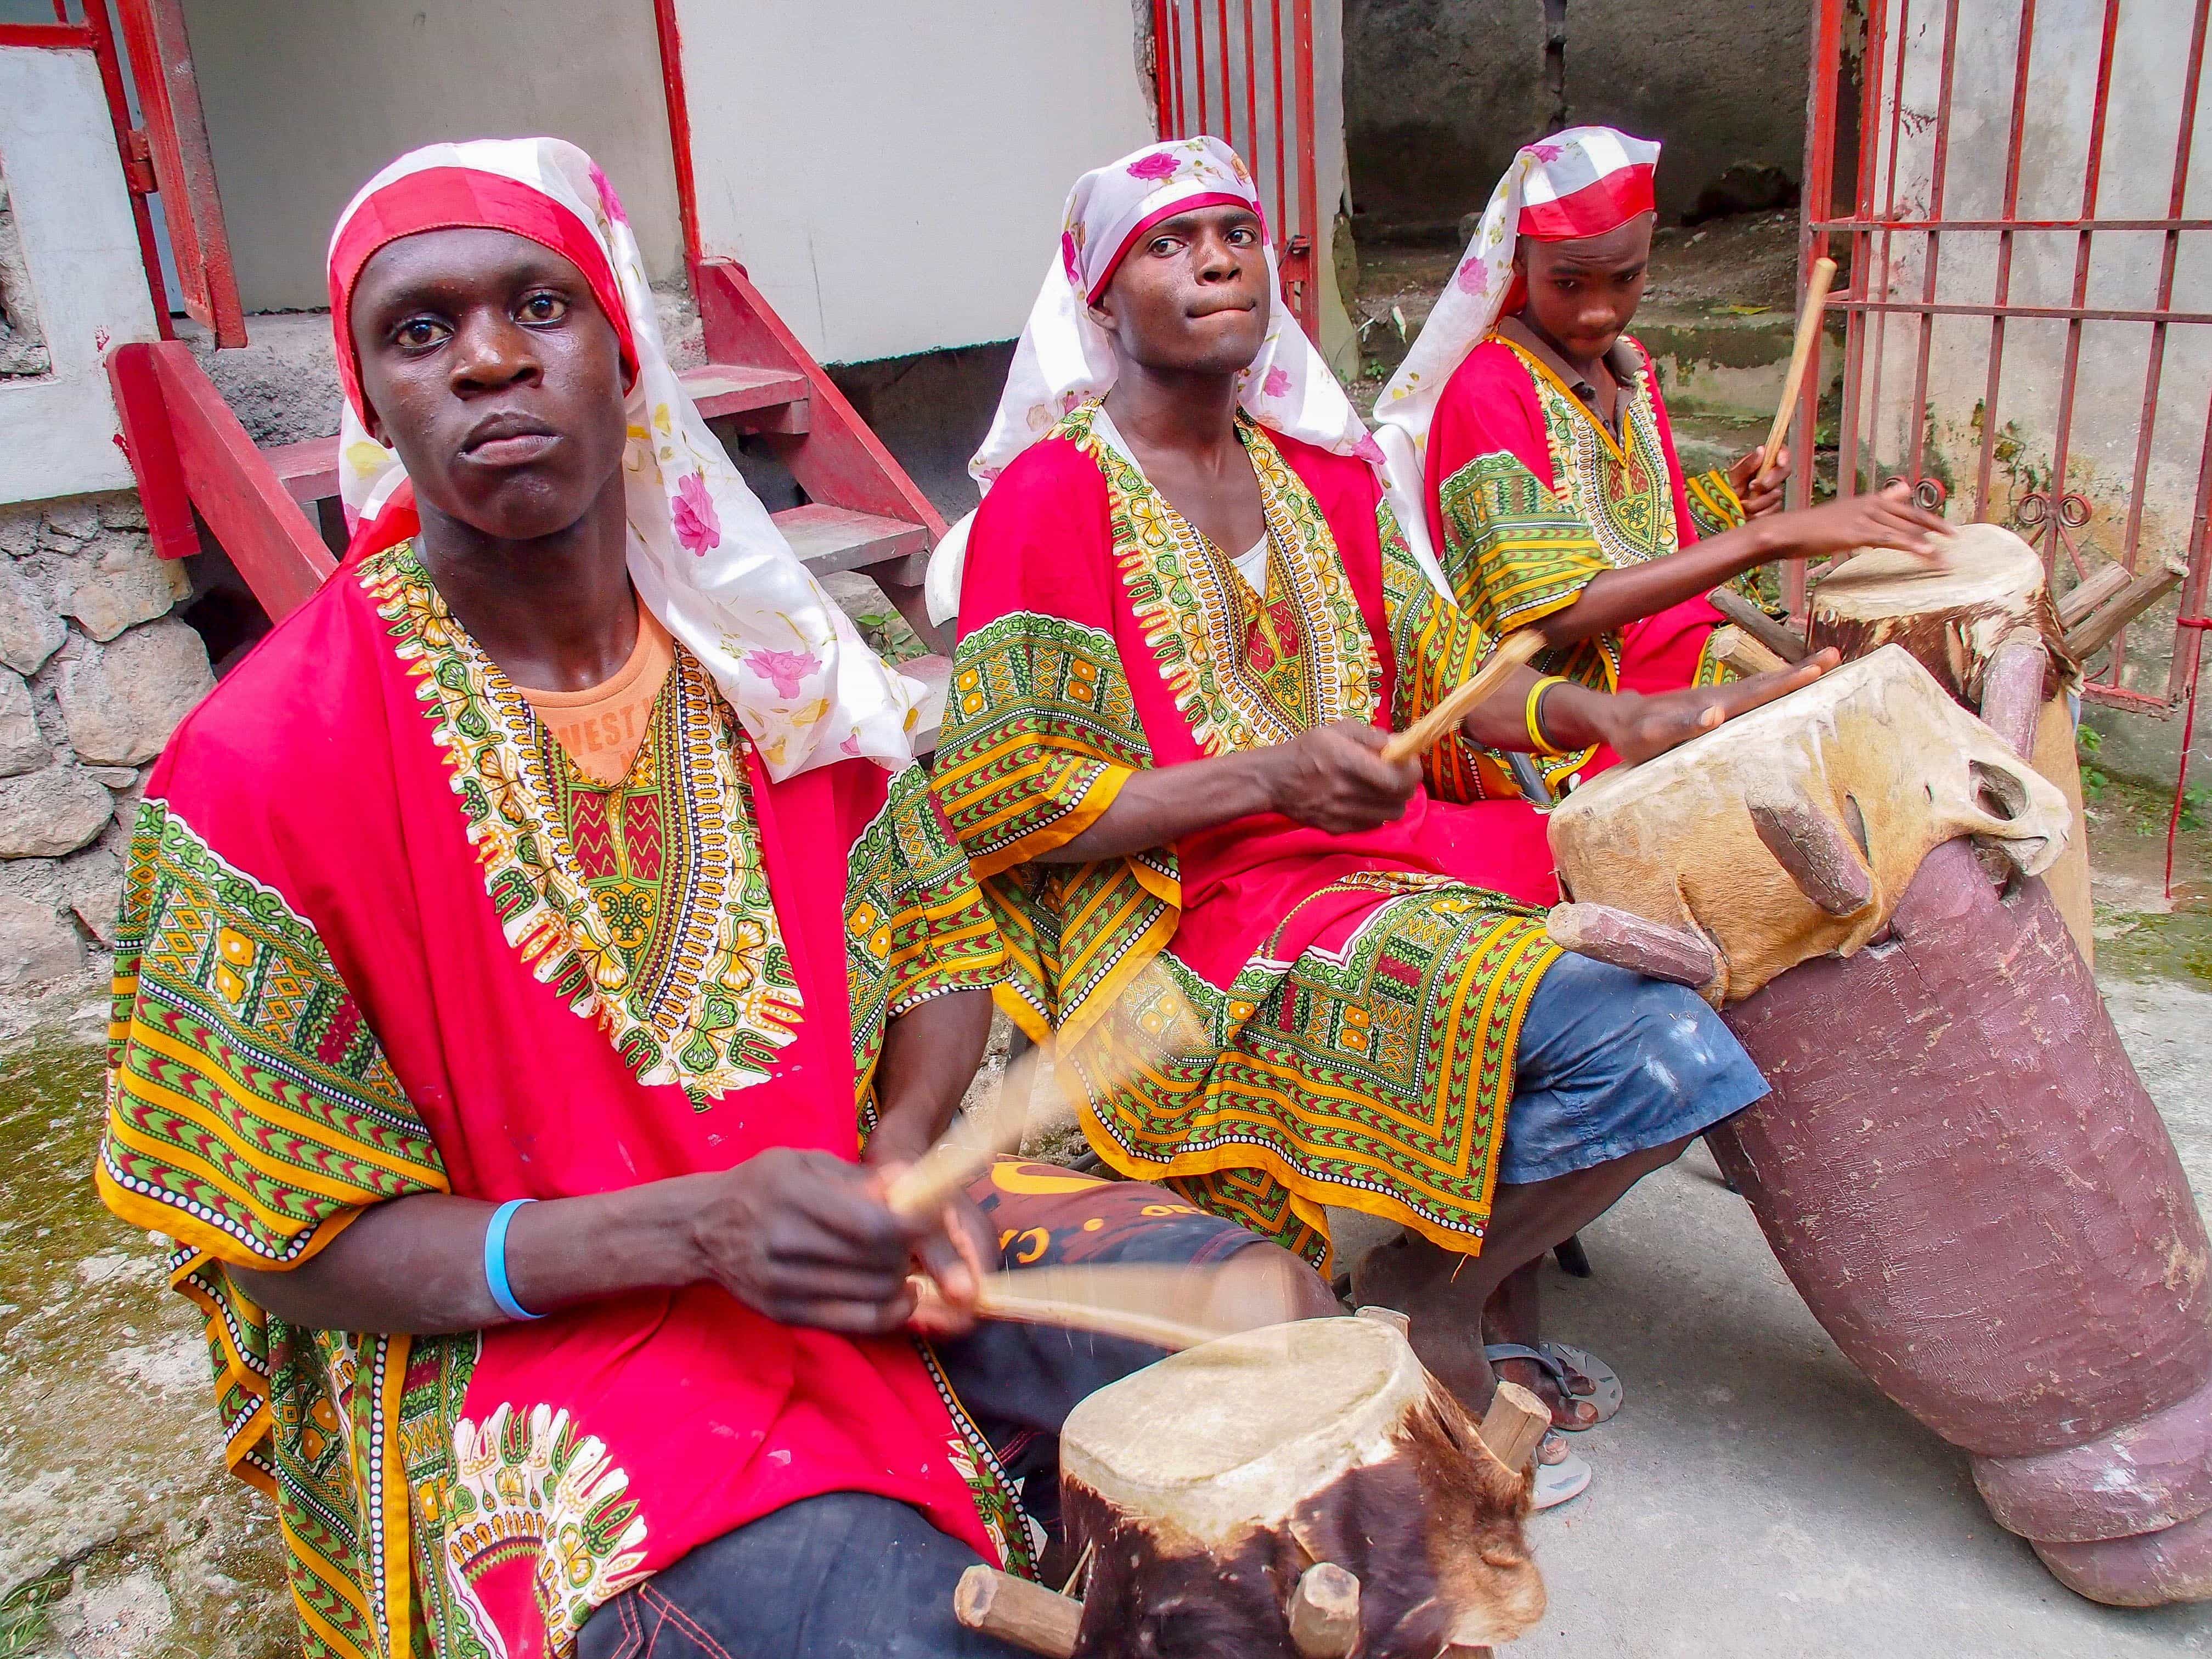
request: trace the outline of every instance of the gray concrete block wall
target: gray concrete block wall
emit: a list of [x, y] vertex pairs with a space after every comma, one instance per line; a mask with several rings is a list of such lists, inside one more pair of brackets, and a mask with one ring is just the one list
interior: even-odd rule
[[1566, 125], [1611, 124], [1666, 144], [1658, 185], [1662, 220], [1783, 204], [1800, 181], [1808, 72], [1808, 6], [1747, 0], [1346, 0], [1346, 95], [1352, 192], [1362, 228], [1373, 234], [1445, 234], [1463, 214], [1480, 209], [1517, 147]]
[[21, 1027], [57, 993], [75, 1000], [98, 985], [112, 945], [125, 848], [148, 766], [186, 713], [214, 684], [201, 636], [175, 614], [191, 592], [185, 567], [155, 556], [135, 493], [120, 493], [0, 507], [0, 1035]]

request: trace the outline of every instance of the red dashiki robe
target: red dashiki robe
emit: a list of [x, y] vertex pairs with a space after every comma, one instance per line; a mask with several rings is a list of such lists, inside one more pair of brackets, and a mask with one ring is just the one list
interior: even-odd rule
[[1127, 1176], [1166, 1182], [1203, 1206], [1325, 1261], [1328, 1205], [1353, 1206], [1414, 1226], [1451, 1249], [1478, 1249], [1490, 1206], [1521, 1018], [1540, 975], [1557, 956], [1535, 910], [1557, 896], [1542, 823], [1517, 802], [1464, 793], [1468, 746], [1456, 736], [1438, 747], [1402, 817], [1362, 834], [1332, 836], [1270, 813], [1239, 818], [1139, 854], [1075, 864], [1036, 862], [1095, 823], [1134, 772], [1280, 743], [1339, 718], [1402, 730], [1474, 671], [1493, 640], [1419, 574], [1370, 466], [1238, 417], [1237, 430], [1258, 479], [1269, 538], [1263, 591], [1152, 487], [1091, 402], [1079, 406], [1006, 467], [979, 508], [968, 544], [957, 653], [934, 783], [1007, 942], [1011, 973], [1000, 1003], [1054, 1054], [1098, 1153]]
[[[1642, 369], [1627, 387], [1617, 437], [1533, 351], [1494, 331], [1463, 358], [1440, 394], [1427, 435], [1425, 494], [1432, 544], [1458, 597], [1486, 628], [1499, 634], [1564, 610], [1597, 574], [1665, 556], [1743, 521], [1742, 510], [1723, 471], [1685, 477], [1650, 356], [1638, 341], [1621, 337]], [[1700, 595], [1539, 665], [1596, 689], [1656, 692], [1713, 682], [1724, 674], [1707, 650], [1721, 615]], [[1546, 764], [1553, 780], [1589, 776], [1617, 762], [1609, 748], [1574, 753]]]
[[770, 1146], [856, 1156], [886, 1019], [931, 994], [999, 981], [1002, 947], [920, 769], [846, 759], [772, 783], [742, 726], [681, 644], [628, 774], [595, 786], [457, 622], [405, 542], [343, 568], [184, 722], [151, 778], [130, 856], [117, 970], [108, 1120], [96, 1180], [118, 1213], [176, 1240], [172, 1282], [205, 1312], [229, 1467], [276, 1498], [308, 1655], [563, 1656], [594, 1607], [699, 1545], [793, 1501], [832, 1490], [865, 1490], [908, 1503], [988, 1559], [1022, 1565], [1028, 1541], [993, 1458], [925, 1347], [903, 1339], [859, 1340], [772, 1322], [710, 1284], [633, 1294], [479, 1334], [415, 1339], [296, 1328], [258, 1309], [227, 1268], [283, 1269], [309, 1259], [369, 1205], [414, 1192], [550, 1200], [733, 1165]]

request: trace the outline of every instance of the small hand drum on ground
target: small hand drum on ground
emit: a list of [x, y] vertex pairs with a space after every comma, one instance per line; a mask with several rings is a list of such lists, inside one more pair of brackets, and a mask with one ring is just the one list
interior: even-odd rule
[[[1572, 902], [1554, 911], [1554, 934], [1576, 950], [1698, 986], [1717, 1004], [1774, 1091], [1706, 1136], [1808, 1305], [1844, 1354], [1921, 1421], [1972, 1455], [1976, 1481], [1997, 1521], [2027, 1539], [2063, 1583], [2098, 1601], [2137, 1606], [2212, 1597], [2212, 1251], [2169, 1135], [2130, 1065], [2041, 872], [2063, 847], [2069, 817], [2060, 793], [1953, 702], [1905, 651], [1893, 645], [1652, 762], [1603, 774], [1553, 814], [1551, 844]], [[2025, 744], [2034, 729], [2025, 652], [2003, 672], [1993, 658], [1981, 690]]]
[[1512, 1638], [1542, 1615], [1546, 1597], [1522, 1529], [1531, 1503], [1524, 1464], [1549, 1417], [1532, 1397], [1506, 1384], [1486, 1427], [1501, 1444], [1490, 1448], [1456, 1401], [1428, 1375], [1395, 1324], [1363, 1317], [1309, 1320], [1225, 1338], [1174, 1355], [1093, 1394], [1072, 1413], [1061, 1431], [1061, 1500], [1068, 1547], [1085, 1562], [1079, 1603], [977, 1567], [963, 1583], [962, 1620], [1036, 1651], [1096, 1659], [1429, 1659], [1482, 1653], [1486, 1644]]

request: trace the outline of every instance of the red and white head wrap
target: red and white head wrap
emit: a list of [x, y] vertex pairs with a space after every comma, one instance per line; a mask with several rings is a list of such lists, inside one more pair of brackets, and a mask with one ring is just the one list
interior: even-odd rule
[[1515, 277], [1514, 257], [1519, 238], [1555, 242], [1603, 234], [1654, 209], [1659, 144], [1604, 127], [1576, 127], [1521, 149], [1497, 185], [1471, 242], [1409, 353], [1381, 394], [1376, 406], [1376, 435], [1389, 458], [1393, 507], [1415, 554], [1434, 569], [1423, 491], [1426, 439], [1437, 398], [1468, 354], [1487, 336], [1499, 318], [1524, 300]]
[[[1248, 168], [1232, 149], [1217, 137], [1202, 137], [1153, 144], [1080, 176], [1066, 200], [1061, 240], [1020, 339], [993, 423], [968, 471], [985, 493], [1006, 466], [1070, 410], [1112, 388], [1119, 367], [1113, 341], [1087, 313], [1146, 232], [1167, 217], [1210, 205], [1242, 204], [1260, 216], [1266, 235], [1266, 214]], [[1270, 312], [1264, 343], [1239, 381], [1241, 405], [1257, 423], [1336, 453], [1363, 455], [1380, 465], [1382, 456], [1337, 380], [1283, 298], [1275, 248], [1267, 241]], [[943, 623], [956, 614], [969, 520], [964, 519], [951, 531], [931, 562], [927, 590], [932, 617]]]
[[329, 270], [336, 354], [346, 398], [340, 432], [340, 489], [355, 535], [349, 557], [360, 557], [416, 535], [420, 524], [398, 453], [370, 435], [349, 315], [355, 281], [376, 251], [403, 237], [441, 228], [485, 228], [523, 236], [562, 255], [582, 272], [622, 343], [629, 434], [624, 459], [629, 574], [645, 605], [707, 667], [777, 780], [850, 757], [866, 756], [894, 770], [913, 760], [908, 734], [923, 688], [883, 664], [793, 551], [682, 387], [668, 359], [640, 250], [611, 184], [582, 149], [559, 139], [537, 138], [433, 144], [400, 157], [366, 185], [340, 217], [331, 243]]

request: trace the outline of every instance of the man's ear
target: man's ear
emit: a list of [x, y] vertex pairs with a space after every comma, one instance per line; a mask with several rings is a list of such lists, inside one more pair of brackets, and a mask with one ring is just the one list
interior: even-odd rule
[[1087, 315], [1093, 324], [1110, 335], [1117, 330], [1118, 321], [1109, 304], [1103, 302], [1110, 299], [1110, 295], [1102, 297], [1102, 301], [1089, 304], [1086, 307]]

